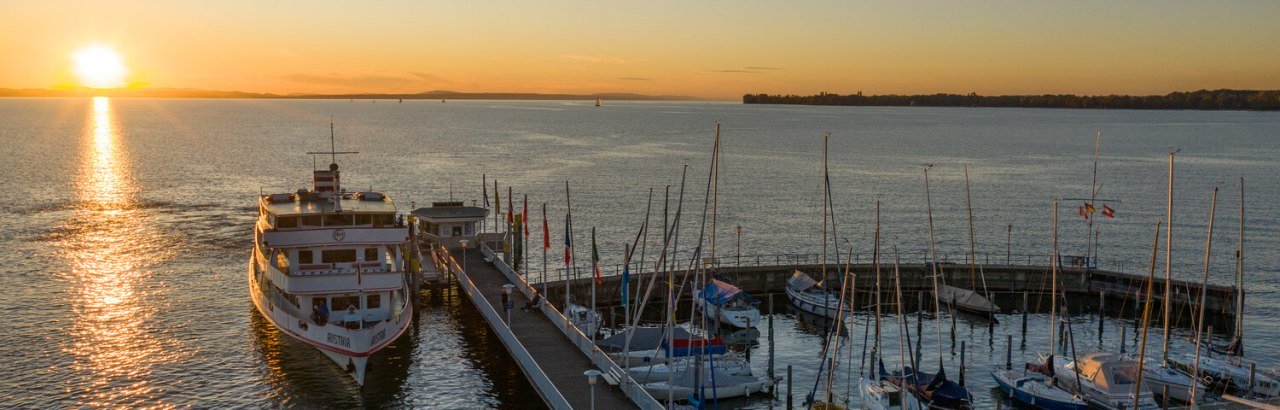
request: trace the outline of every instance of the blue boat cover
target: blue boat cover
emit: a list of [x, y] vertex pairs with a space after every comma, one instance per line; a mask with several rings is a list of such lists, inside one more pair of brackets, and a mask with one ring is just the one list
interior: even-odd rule
[[711, 280], [700, 293], [700, 297], [712, 305], [719, 306], [735, 298], [742, 297], [747, 299], [753, 301], [751, 297], [740, 289], [732, 284], [722, 279], [717, 278]]

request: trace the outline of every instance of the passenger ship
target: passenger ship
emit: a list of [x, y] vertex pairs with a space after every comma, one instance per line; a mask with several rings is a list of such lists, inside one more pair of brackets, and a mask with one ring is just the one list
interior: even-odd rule
[[365, 383], [369, 358], [405, 333], [412, 321], [411, 290], [406, 269], [406, 252], [412, 252], [408, 228], [397, 217], [397, 209], [389, 197], [377, 192], [344, 192], [340, 187], [340, 175], [336, 163], [327, 170], [314, 170], [312, 190], [300, 189], [296, 192], [259, 195], [252, 256], [248, 269], [249, 288], [252, 300], [258, 311], [282, 332], [314, 347], [331, 359], [360, 385]]

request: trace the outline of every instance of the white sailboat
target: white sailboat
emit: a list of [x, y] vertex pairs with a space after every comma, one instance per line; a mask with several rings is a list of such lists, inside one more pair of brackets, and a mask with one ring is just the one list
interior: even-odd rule
[[747, 293], [725, 280], [713, 279], [696, 295], [695, 302], [696, 306], [704, 311], [707, 317], [716, 319], [720, 323], [743, 329], [752, 328], [761, 322], [761, 314], [757, 306], [758, 302], [751, 298]]
[[840, 301], [839, 297], [831, 292], [823, 292], [819, 283], [803, 272], [796, 270], [788, 281], [785, 291], [790, 302], [802, 311], [832, 319], [837, 319]]
[[[409, 249], [409, 229], [397, 217], [396, 208], [391, 199], [378, 192], [347, 193], [341, 190], [338, 166], [334, 163], [326, 170], [313, 171], [313, 188], [290, 193], [259, 195], [258, 216], [254, 231], [254, 243], [247, 271], [250, 296], [255, 308], [282, 333], [314, 347], [347, 372], [357, 384], [363, 385], [366, 379], [367, 362], [371, 356], [400, 337], [412, 322], [411, 295], [404, 255]], [[329, 155], [343, 154], [330, 150]]]
[[[964, 170], [966, 189], [970, 251], [968, 257], [968, 263], [970, 272], [972, 289], [963, 289], [943, 283], [939, 283], [939, 300], [955, 309], [967, 312], [990, 317], [996, 313], [1000, 313], [1000, 308], [989, 299], [985, 279], [985, 273], [976, 261], [976, 242], [974, 230], [972, 201], [971, 196], [967, 165], [965, 165]], [[981, 279], [983, 293], [976, 292], [978, 280], [974, 280], [975, 276]], [[926, 173], [926, 187], [928, 186]]]

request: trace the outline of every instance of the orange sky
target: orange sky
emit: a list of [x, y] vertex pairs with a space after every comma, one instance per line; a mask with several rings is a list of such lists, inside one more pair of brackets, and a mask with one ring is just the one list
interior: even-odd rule
[[496, 2], [142, 1], [0, 1], [0, 88], [46, 88], [77, 85], [71, 55], [92, 43], [110, 46], [123, 55], [130, 83], [151, 86], [284, 93], [411, 92], [429, 91], [582, 93], [627, 92], [735, 99], [746, 93], [890, 93], [977, 92], [983, 94], [1054, 93], [1156, 94], [1204, 88], [1280, 88], [1280, 2], [1097, 1], [1093, 2], [966, 1], [826, 2], [817, 1], [613, 2], [557, 1]]

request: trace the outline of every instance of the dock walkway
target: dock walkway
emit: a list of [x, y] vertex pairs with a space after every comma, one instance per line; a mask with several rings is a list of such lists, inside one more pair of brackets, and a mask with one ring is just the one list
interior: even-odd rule
[[[543, 303], [539, 309], [525, 312], [521, 309], [536, 291], [517, 275], [493, 252], [481, 244], [481, 250], [471, 249], [464, 255], [460, 249], [438, 250], [431, 252], [441, 270], [450, 272], [506, 347], [513, 358], [549, 407], [586, 409], [595, 407], [612, 409], [631, 408], [659, 409], [662, 405], [627, 378], [621, 368], [599, 349], [550, 303]], [[506, 313], [503, 308], [503, 285], [514, 285], [511, 297], [510, 326], [505, 321]], [[593, 388], [584, 372], [594, 369], [603, 373]]]

